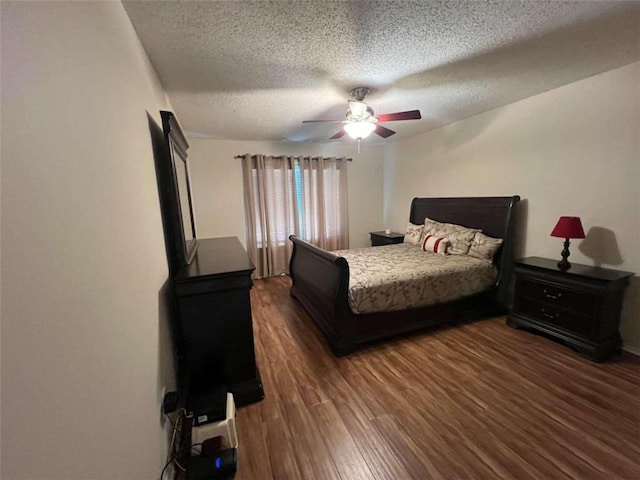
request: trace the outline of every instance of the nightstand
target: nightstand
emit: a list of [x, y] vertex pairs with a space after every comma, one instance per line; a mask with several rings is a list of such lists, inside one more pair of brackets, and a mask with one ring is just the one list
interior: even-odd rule
[[629, 283], [629, 279], [634, 273], [576, 264], [571, 264], [570, 270], [563, 272], [558, 269], [556, 260], [537, 257], [529, 257], [515, 261], [513, 273], [515, 284], [514, 301], [507, 318], [507, 324], [513, 327], [524, 327], [543, 332], [563, 342], [594, 361], [603, 361], [621, 348], [621, 338], [619, 332], [620, 315], [624, 291]]
[[371, 245], [374, 247], [376, 246], [387, 245], [393, 244], [402, 243], [404, 239], [404, 234], [394, 232], [387, 234], [383, 231], [378, 231], [376, 232], [370, 232]]

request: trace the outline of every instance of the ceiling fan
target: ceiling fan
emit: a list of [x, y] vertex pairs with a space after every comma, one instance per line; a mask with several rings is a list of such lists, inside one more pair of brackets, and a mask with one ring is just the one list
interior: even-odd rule
[[349, 93], [355, 100], [348, 100], [348, 109], [346, 113], [346, 120], [311, 120], [303, 121], [303, 123], [319, 123], [323, 122], [338, 123], [343, 123], [345, 127], [330, 138], [335, 139], [341, 138], [346, 134], [355, 139], [360, 140], [367, 137], [373, 132], [381, 137], [386, 138], [396, 133], [396, 132], [381, 125], [380, 123], [392, 121], [409, 120], [421, 119], [421, 115], [419, 110], [412, 110], [408, 111], [376, 115], [371, 107], [363, 101], [370, 90], [366, 87], [358, 87], [351, 90]]

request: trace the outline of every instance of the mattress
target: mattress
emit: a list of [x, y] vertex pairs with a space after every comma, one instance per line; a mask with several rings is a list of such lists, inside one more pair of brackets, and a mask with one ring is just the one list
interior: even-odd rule
[[348, 298], [351, 310], [356, 314], [405, 310], [452, 301], [478, 293], [494, 285], [498, 271], [492, 263], [465, 255], [441, 255], [423, 251], [420, 246], [403, 243], [392, 245], [335, 251], [335, 253], [345, 258], [349, 265], [350, 272]]

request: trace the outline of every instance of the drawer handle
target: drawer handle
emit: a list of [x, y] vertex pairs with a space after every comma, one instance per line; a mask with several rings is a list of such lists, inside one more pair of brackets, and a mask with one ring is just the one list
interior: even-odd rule
[[555, 295], [552, 294], [548, 292], [546, 288], [543, 291], [543, 292], [547, 298], [554, 299], [558, 299], [562, 297], [562, 293], [559, 292]]
[[546, 317], [551, 319], [555, 319], [559, 317], [561, 315], [558, 313], [547, 313], [547, 311], [543, 308], [541, 308], [541, 311], [542, 315]]

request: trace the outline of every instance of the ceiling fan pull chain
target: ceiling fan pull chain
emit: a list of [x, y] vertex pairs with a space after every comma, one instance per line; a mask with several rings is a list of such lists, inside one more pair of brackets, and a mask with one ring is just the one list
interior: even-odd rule
[[360, 147], [361, 139], [359, 136], [357, 139], [357, 153], [360, 154]]

